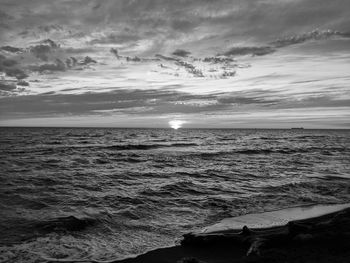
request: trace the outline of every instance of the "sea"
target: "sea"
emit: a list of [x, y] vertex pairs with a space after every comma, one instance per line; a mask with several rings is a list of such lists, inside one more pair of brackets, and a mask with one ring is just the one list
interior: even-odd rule
[[44, 262], [51, 259], [59, 261], [82, 260], [111, 261], [139, 254], [160, 247], [170, 246], [179, 242], [183, 234], [200, 229], [229, 217], [308, 204], [337, 204], [350, 202], [350, 130], [267, 129], [146, 129], [89, 128], [0, 128], [0, 262]]

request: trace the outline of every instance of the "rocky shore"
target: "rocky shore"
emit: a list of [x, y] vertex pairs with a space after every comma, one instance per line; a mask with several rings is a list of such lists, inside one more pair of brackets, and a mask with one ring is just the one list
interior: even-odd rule
[[[250, 228], [246, 225], [240, 229], [230, 229], [226, 228], [222, 230], [218, 229], [209, 232], [191, 233], [184, 235], [181, 245], [165, 248], [157, 249], [136, 257], [114, 262], [118, 263], [214, 263], [237, 262], [285, 262], [289, 263], [310, 262], [349, 262], [350, 258], [350, 208], [348, 207], [335, 212], [331, 209], [318, 216], [302, 219], [289, 221], [285, 224], [261, 228]], [[261, 214], [260, 218], [272, 218], [271, 214]]]

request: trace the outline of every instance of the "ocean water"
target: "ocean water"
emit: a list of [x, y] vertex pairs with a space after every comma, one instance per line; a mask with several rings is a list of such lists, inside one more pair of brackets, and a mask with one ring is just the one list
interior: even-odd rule
[[0, 128], [0, 261], [17, 262], [43, 262], [47, 259], [72, 260], [92, 259], [101, 261], [117, 259], [145, 252], [154, 248], [170, 245], [180, 239], [182, 234], [210, 225], [224, 218], [255, 212], [265, 211], [305, 204], [345, 203], [350, 201], [350, 130], [272, 130], [132, 129], [40, 128]]

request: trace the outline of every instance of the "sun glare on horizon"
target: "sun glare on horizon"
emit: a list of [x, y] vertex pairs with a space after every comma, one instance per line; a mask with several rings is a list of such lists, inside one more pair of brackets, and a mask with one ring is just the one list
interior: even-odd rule
[[178, 120], [172, 120], [168, 122], [170, 127], [176, 130], [182, 127], [182, 126], [185, 122], [186, 121]]

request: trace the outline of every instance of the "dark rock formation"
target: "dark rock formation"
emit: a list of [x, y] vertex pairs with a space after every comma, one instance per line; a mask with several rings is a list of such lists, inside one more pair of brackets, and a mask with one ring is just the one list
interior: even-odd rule
[[114, 262], [127, 263], [182, 263], [186, 262], [227, 263], [231, 262], [246, 263], [251, 262], [260, 263], [267, 262], [278, 263], [282, 262], [289, 263], [309, 262], [320, 263], [336, 262], [347, 263], [350, 257], [350, 208], [341, 211], [318, 217], [293, 221], [285, 225], [276, 227], [257, 229], [250, 229], [244, 226], [242, 230], [235, 229], [208, 233], [200, 233], [196, 234], [192, 233], [184, 235], [181, 245], [153, 250], [137, 257]]

